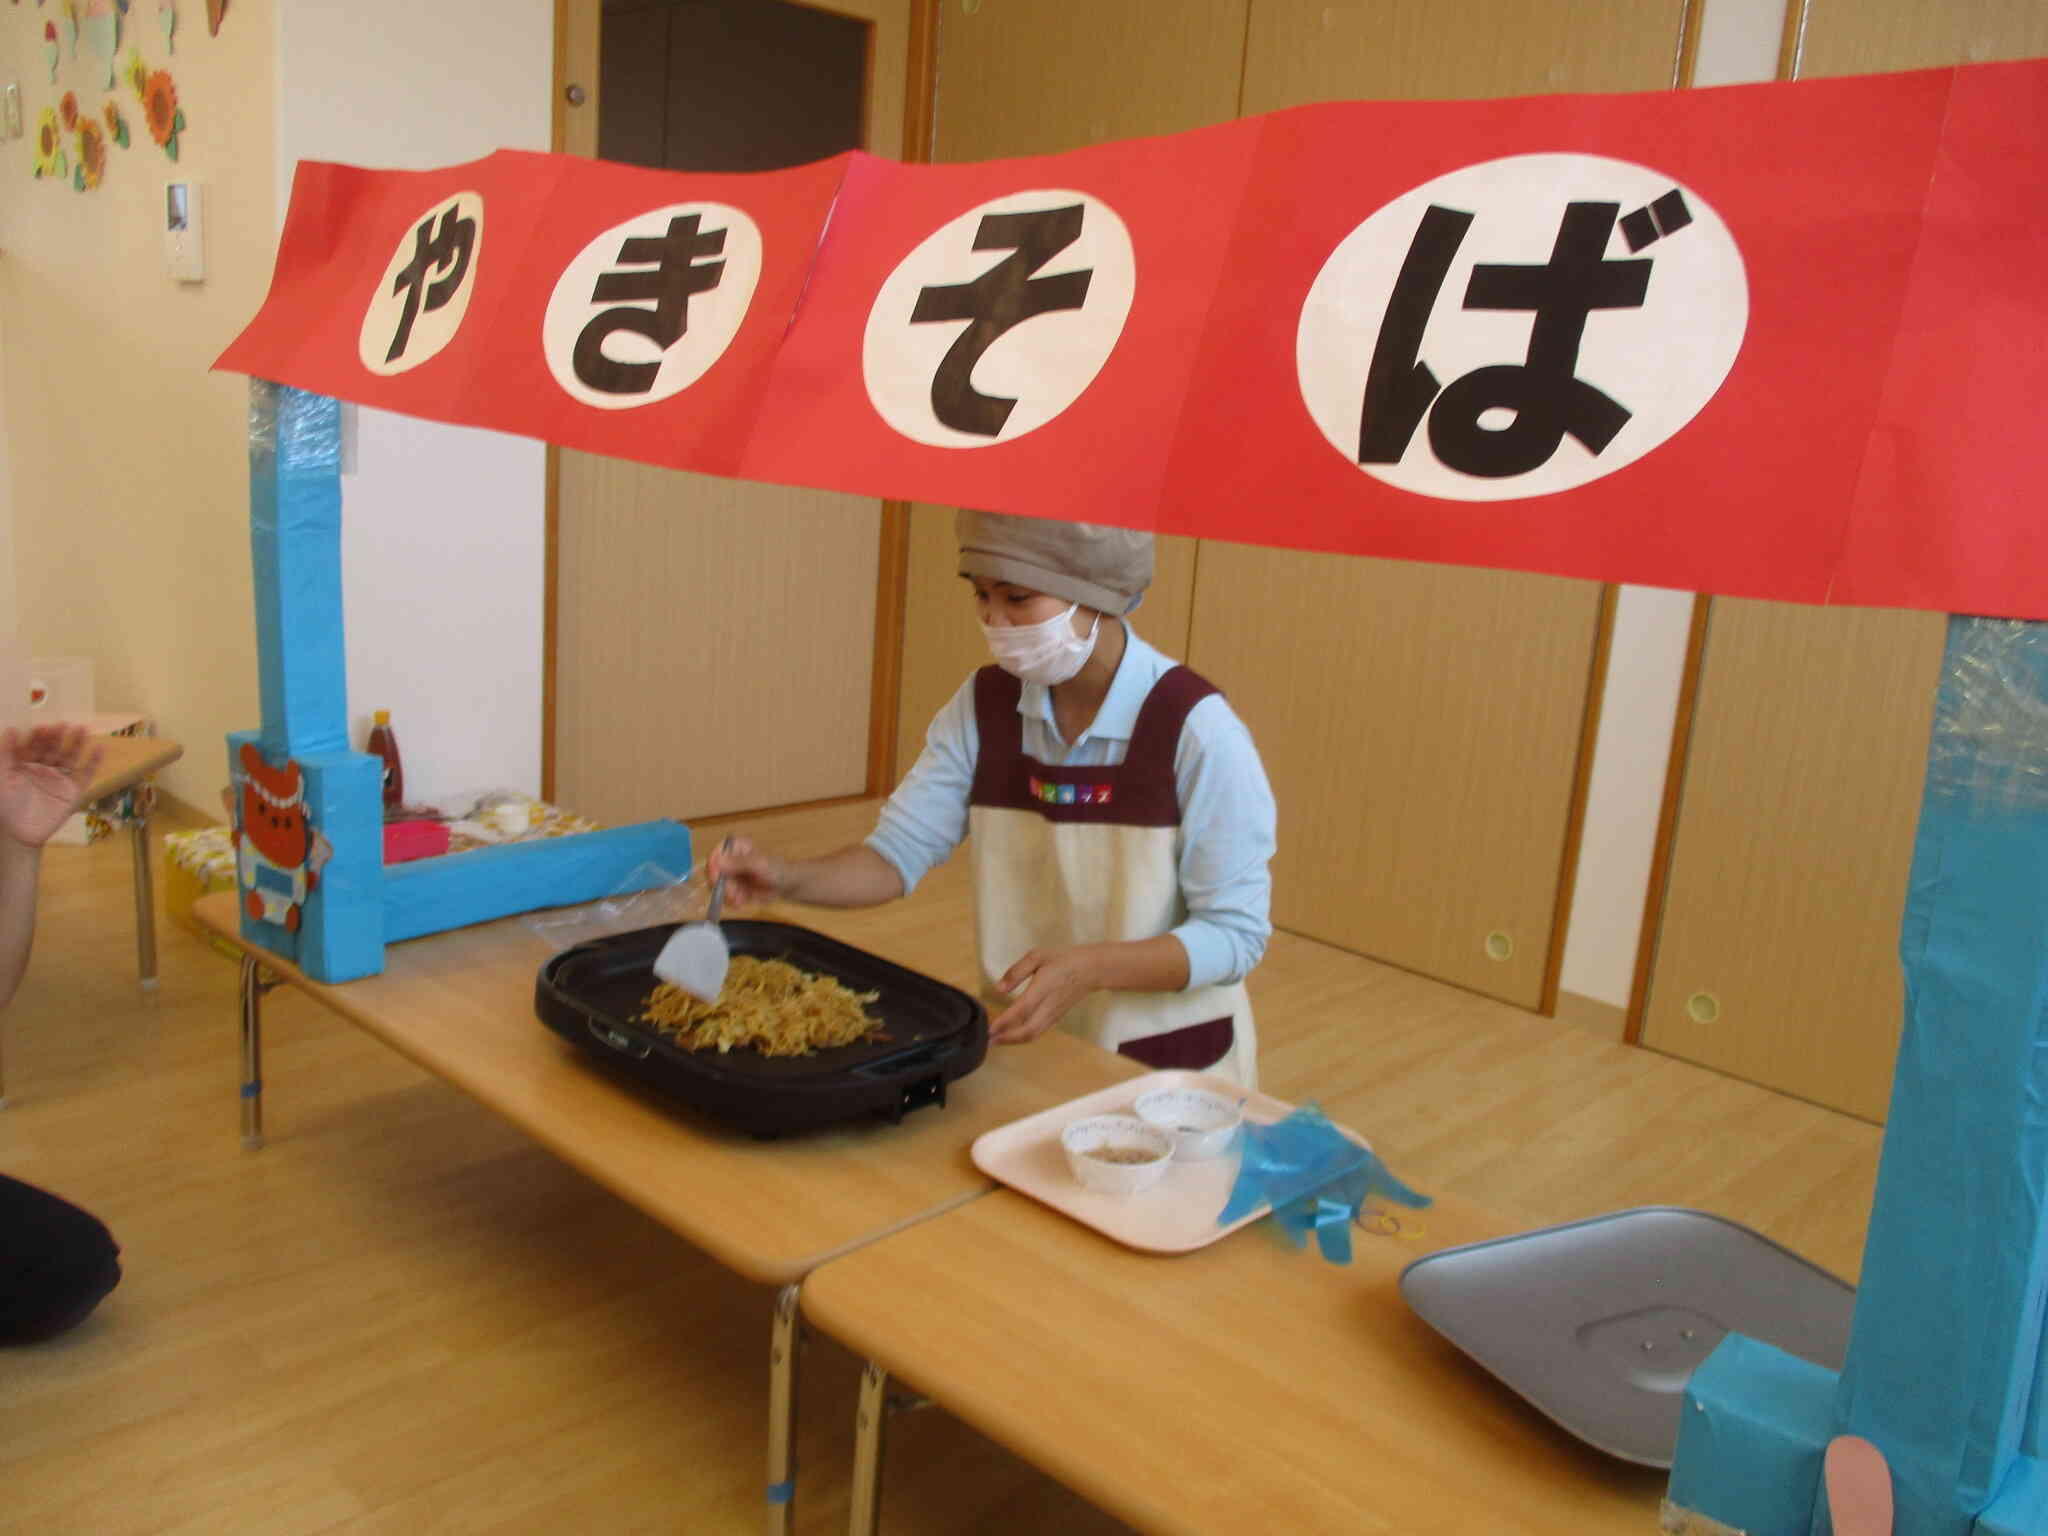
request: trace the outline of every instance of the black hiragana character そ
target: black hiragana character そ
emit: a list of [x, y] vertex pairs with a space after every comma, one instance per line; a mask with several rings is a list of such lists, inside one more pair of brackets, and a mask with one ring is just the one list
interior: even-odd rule
[[986, 215], [980, 221], [973, 244], [974, 250], [1008, 250], [1013, 253], [968, 283], [930, 286], [922, 289], [911, 316], [911, 324], [969, 320], [943, 358], [932, 382], [930, 398], [937, 421], [957, 431], [988, 437], [998, 436], [1017, 401], [980, 394], [971, 383], [972, 369], [998, 337], [1021, 322], [1043, 313], [1081, 309], [1089, 291], [1092, 269], [1039, 278], [1032, 275], [1081, 235], [1085, 206], [1076, 204], [1044, 210]]

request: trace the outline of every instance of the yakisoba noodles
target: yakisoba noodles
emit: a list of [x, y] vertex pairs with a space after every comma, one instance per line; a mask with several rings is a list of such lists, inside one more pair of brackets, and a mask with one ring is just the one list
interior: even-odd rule
[[765, 1056], [798, 1056], [841, 1045], [888, 1038], [863, 1008], [880, 997], [878, 992], [855, 993], [833, 977], [810, 974], [783, 960], [736, 956], [732, 958], [718, 1003], [707, 1004], [668, 983], [659, 983], [646, 1000], [639, 1018], [673, 1037], [682, 1048], [695, 1051], [753, 1048]]

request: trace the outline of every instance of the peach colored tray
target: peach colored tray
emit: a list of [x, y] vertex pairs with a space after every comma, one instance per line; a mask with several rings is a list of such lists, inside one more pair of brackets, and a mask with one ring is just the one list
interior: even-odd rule
[[1075, 1180], [1059, 1142], [1060, 1133], [1070, 1122], [1096, 1114], [1132, 1113], [1138, 1096], [1155, 1088], [1186, 1086], [1246, 1100], [1245, 1117], [1250, 1123], [1271, 1124], [1291, 1113], [1294, 1106], [1262, 1094], [1249, 1094], [1228, 1078], [1187, 1071], [1161, 1071], [1132, 1079], [985, 1132], [970, 1147], [974, 1165], [994, 1179], [1136, 1250], [1160, 1253], [1185, 1253], [1204, 1247], [1264, 1215], [1270, 1207], [1263, 1205], [1228, 1226], [1217, 1223], [1239, 1171], [1238, 1153], [1192, 1162], [1176, 1160], [1160, 1183], [1135, 1195], [1109, 1195], [1085, 1189]]

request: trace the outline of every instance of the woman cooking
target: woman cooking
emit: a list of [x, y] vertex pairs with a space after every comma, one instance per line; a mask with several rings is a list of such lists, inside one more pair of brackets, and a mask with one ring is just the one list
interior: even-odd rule
[[1207, 1069], [1255, 1087], [1256, 1041], [1244, 982], [1270, 937], [1270, 861], [1275, 845], [1275, 804], [1251, 736], [1217, 690], [1137, 637], [1126, 620], [1153, 578], [1152, 535], [1109, 527], [963, 510], [958, 517], [960, 557], [995, 664], [972, 675], [932, 721], [925, 749], [865, 841], [814, 859], [784, 860], [738, 837], [709, 861], [735, 908], [777, 898], [836, 908], [874, 905], [906, 895], [971, 832], [981, 971], [999, 1001], [990, 1036], [1001, 1044], [1029, 1041], [1055, 1025], [1156, 1068]]

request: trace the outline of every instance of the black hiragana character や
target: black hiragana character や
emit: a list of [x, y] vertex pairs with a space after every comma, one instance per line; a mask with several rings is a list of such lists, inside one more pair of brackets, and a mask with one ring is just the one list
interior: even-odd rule
[[[437, 230], [431, 217], [417, 225], [413, 255], [393, 280], [392, 294], [404, 293], [404, 304], [398, 327], [386, 355], [386, 364], [396, 361], [405, 353], [418, 313], [442, 308], [457, 294], [468, 274], [476, 239], [475, 219], [460, 216], [458, 208], [453, 205], [442, 212]], [[444, 274], [429, 282], [430, 275], [438, 271]]]

